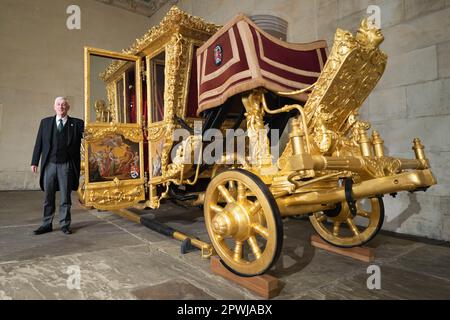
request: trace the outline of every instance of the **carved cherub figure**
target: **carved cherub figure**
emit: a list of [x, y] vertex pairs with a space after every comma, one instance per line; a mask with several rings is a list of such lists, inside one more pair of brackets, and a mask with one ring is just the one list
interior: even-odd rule
[[263, 164], [271, 163], [271, 158], [269, 150], [269, 143], [267, 135], [268, 128], [264, 127], [263, 117], [264, 113], [262, 105], [262, 92], [257, 92], [250, 94], [245, 107], [247, 112], [245, 114], [247, 121], [247, 134], [249, 138], [249, 150], [251, 162], [255, 162], [259, 164], [265, 163]]
[[313, 135], [313, 139], [317, 147], [319, 148], [320, 152], [324, 153], [328, 152], [337, 138], [337, 134], [333, 131], [328, 129], [328, 123], [335, 117], [331, 114], [326, 112], [326, 108], [322, 105], [319, 105], [318, 110], [316, 114], [316, 121], [314, 125]]
[[96, 121], [97, 122], [107, 122], [108, 114], [108, 109], [105, 101], [103, 100], [98, 100], [96, 101], [95, 102]]

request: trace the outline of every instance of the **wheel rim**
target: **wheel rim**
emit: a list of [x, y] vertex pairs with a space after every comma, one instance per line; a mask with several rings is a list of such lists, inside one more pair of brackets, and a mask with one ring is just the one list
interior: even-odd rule
[[206, 192], [204, 209], [206, 227], [212, 243], [217, 253], [226, 267], [233, 272], [243, 276], [250, 276], [262, 274], [276, 262], [281, 251], [282, 239], [282, 228], [280, 215], [276, 203], [268, 189], [256, 175], [240, 170], [230, 170], [217, 175], [209, 184]]
[[314, 228], [324, 240], [334, 245], [341, 247], [349, 247], [360, 246], [371, 240], [378, 232], [382, 225], [384, 218], [384, 206], [381, 198], [366, 199], [370, 205], [370, 209], [364, 208], [361, 200], [357, 201], [356, 207], [357, 209], [357, 215], [353, 217], [346, 202], [342, 203], [342, 207], [338, 214], [333, 216], [326, 215], [326, 212], [318, 212], [311, 215], [310, 220]]

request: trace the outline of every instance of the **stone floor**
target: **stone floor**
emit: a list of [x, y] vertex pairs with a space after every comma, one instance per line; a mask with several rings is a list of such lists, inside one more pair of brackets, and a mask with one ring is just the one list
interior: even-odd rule
[[[198, 251], [181, 255], [179, 242], [154, 232], [143, 226], [121, 218], [111, 213], [84, 209], [75, 204], [72, 210], [72, 226], [74, 234], [68, 236], [60, 233], [55, 219], [54, 232], [34, 237], [32, 231], [40, 225], [42, 192], [28, 191], [24, 192], [0, 192], [0, 299], [260, 299], [255, 294], [209, 272], [209, 261], [201, 258]], [[450, 299], [450, 245], [445, 243], [401, 237], [385, 233], [379, 234], [370, 244], [375, 250], [376, 259], [373, 263], [381, 269], [381, 289], [367, 289], [368, 264], [311, 247], [309, 240], [313, 230], [308, 221], [284, 219], [285, 239], [281, 258], [269, 273], [279, 278], [282, 284], [281, 294], [274, 299]], [[183, 232], [208, 240], [201, 211], [166, 205], [158, 210], [145, 212], [154, 215], [157, 220]], [[72, 287], [71, 277], [80, 268], [80, 290]]]

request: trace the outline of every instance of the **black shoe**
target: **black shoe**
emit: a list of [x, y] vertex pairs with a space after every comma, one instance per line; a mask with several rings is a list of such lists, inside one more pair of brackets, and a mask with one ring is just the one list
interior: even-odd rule
[[37, 229], [33, 231], [35, 235], [38, 235], [50, 232], [52, 231], [52, 226], [50, 225], [48, 226], [41, 226]]
[[61, 230], [63, 233], [69, 235], [67, 234], [72, 234], [72, 232], [69, 227], [62, 227]]

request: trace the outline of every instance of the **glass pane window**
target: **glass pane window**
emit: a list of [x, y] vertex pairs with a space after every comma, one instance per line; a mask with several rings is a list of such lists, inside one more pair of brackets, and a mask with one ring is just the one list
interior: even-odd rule
[[150, 108], [151, 112], [151, 122], [159, 122], [164, 120], [164, 100], [165, 78], [165, 52], [162, 52], [150, 60], [151, 96], [151, 104]]

